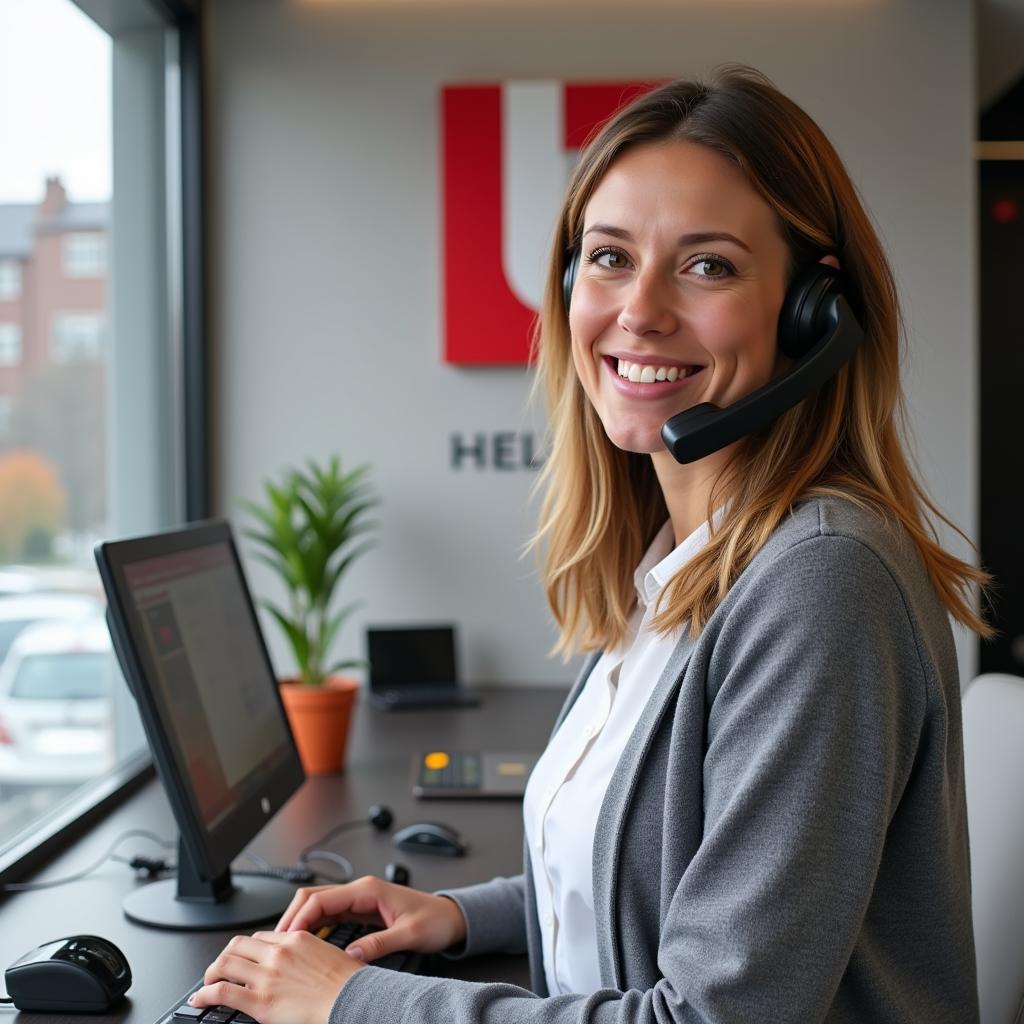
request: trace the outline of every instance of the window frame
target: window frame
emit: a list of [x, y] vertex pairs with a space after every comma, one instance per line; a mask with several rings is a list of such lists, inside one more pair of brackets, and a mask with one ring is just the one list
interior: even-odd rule
[[[210, 505], [209, 466], [206, 441], [208, 428], [208, 378], [206, 292], [206, 250], [204, 116], [205, 73], [202, 0], [121, 0], [123, 6], [139, 5], [156, 10], [176, 39], [180, 76], [175, 89], [176, 124], [169, 125], [178, 143], [175, 166], [167, 165], [168, 315], [173, 325], [170, 339], [178, 364], [180, 387], [173, 416], [181, 459], [182, 493], [178, 513], [189, 522], [208, 518]], [[102, 777], [82, 787], [41, 820], [20, 834], [0, 857], [0, 886], [22, 880], [69, 845], [155, 775], [150, 754], [144, 750]], [[101, 12], [111, 7], [89, 0], [73, 1], [102, 26]]]

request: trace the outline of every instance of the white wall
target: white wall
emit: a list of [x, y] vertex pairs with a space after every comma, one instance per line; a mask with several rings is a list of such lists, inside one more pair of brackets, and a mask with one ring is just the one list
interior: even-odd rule
[[[211, 104], [215, 475], [218, 511], [237, 517], [239, 496], [256, 496], [262, 477], [292, 462], [338, 450], [350, 462], [370, 460], [383, 501], [381, 546], [352, 572], [347, 590], [366, 604], [342, 638], [347, 654], [360, 652], [363, 623], [451, 619], [462, 624], [465, 673], [474, 681], [565, 682], [572, 671], [544, 656], [554, 637], [531, 561], [518, 558], [536, 513], [527, 506], [528, 472], [453, 472], [448, 465], [449, 433], [521, 429], [528, 381], [521, 369], [467, 370], [443, 366], [440, 356], [439, 85], [543, 77], [585, 81], [701, 74], [721, 61], [745, 61], [763, 70], [826, 127], [881, 228], [902, 290], [910, 339], [905, 379], [923, 476], [940, 506], [973, 537], [975, 531], [976, 405], [972, 22], [969, 3], [949, 0], [643, 2], [401, 2], [273, 3], [266, 0], [217, 0], [211, 6]], [[958, 636], [963, 671], [973, 667], [973, 646]], [[267, 576], [252, 572], [257, 589], [271, 589]]]

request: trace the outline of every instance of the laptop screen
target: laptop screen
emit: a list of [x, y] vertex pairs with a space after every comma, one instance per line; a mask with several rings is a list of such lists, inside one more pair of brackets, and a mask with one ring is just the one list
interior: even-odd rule
[[368, 628], [367, 634], [370, 686], [372, 691], [417, 685], [432, 686], [455, 685], [457, 679], [455, 652], [454, 628], [450, 626], [407, 628]]

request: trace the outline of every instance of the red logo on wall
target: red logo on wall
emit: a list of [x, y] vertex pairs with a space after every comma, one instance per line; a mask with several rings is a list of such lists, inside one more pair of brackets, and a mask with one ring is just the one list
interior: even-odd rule
[[445, 87], [442, 92], [444, 273], [444, 361], [461, 365], [512, 365], [528, 363], [531, 330], [541, 296], [544, 269], [566, 180], [578, 152], [596, 128], [623, 106], [656, 85], [650, 82], [571, 84], [552, 82], [515, 82], [501, 84]]

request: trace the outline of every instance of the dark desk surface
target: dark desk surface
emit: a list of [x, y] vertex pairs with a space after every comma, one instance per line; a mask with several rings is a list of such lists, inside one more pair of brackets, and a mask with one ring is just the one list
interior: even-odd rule
[[[438, 820], [456, 827], [471, 845], [466, 857], [453, 859], [395, 851], [389, 835], [364, 827], [345, 832], [327, 845], [350, 859], [357, 874], [382, 874], [386, 863], [397, 860], [410, 868], [413, 887], [429, 891], [521, 872], [522, 840], [521, 806], [518, 801], [418, 801], [410, 795], [410, 754], [426, 748], [511, 750], [543, 748], [565, 693], [565, 689], [484, 690], [481, 708], [379, 713], [361, 702], [353, 725], [346, 771], [342, 775], [309, 779], [249, 848], [274, 864], [292, 864], [301, 848], [338, 823], [363, 816], [373, 803], [385, 803], [395, 811], [396, 827], [419, 820]], [[134, 983], [115, 1014], [87, 1018], [97, 1024], [151, 1024], [196, 981], [230, 936], [231, 932], [182, 933], [152, 929], [130, 923], [121, 912], [121, 898], [137, 884], [128, 866], [110, 860], [88, 878], [57, 888], [7, 896], [0, 904], [0, 967], [5, 967], [27, 951], [55, 938], [81, 933], [96, 933], [118, 944], [132, 965]], [[161, 786], [152, 780], [31, 880], [43, 880], [70, 874], [98, 859], [122, 831], [142, 827], [176, 840], [176, 829]], [[445, 974], [473, 980], [527, 981], [525, 957], [488, 957], [444, 964]], [[83, 1021], [83, 1017], [29, 1015], [0, 1009], [4, 1021]], [[143, 839], [128, 839], [118, 848], [121, 854], [164, 855]]]

